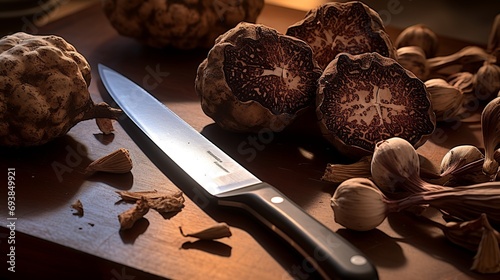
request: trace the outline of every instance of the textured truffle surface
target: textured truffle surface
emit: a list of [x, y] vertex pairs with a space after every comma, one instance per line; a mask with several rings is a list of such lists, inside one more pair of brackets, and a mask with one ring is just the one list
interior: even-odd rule
[[0, 146], [27, 146], [43, 144], [56, 137], [63, 135], [75, 124], [83, 118], [85, 114], [93, 105], [88, 89], [91, 78], [90, 66], [83, 56], [77, 52], [73, 46], [60, 37], [52, 35], [46, 36], [38, 36], [20, 32], [0, 38]]
[[133, 38], [147, 45], [160, 48], [165, 47], [171, 47], [181, 49], [210, 48], [217, 37], [242, 21], [255, 22], [263, 7], [265, 0], [178, 0], [174, 1], [160, 0], [103, 0], [102, 5], [103, 9], [112, 26], [122, 35]]
[[201, 104], [204, 112], [224, 128], [237, 131], [258, 131], [265, 128], [275, 131], [281, 131], [292, 121], [301, 110], [314, 105], [318, 79], [321, 74], [321, 70], [314, 59], [310, 47], [304, 42], [296, 38], [284, 35], [271, 28], [259, 24], [242, 23], [219, 37], [207, 57], [199, 66], [196, 79], [196, 90], [201, 98]]
[[311, 46], [315, 55], [315, 58], [322, 69], [326, 67], [330, 61], [334, 59], [337, 54], [344, 52], [352, 54], [359, 54], [367, 52], [377, 52], [386, 57], [396, 58], [397, 55], [389, 36], [386, 32], [381, 19], [377, 12], [361, 2], [355, 1], [345, 3], [333, 2], [324, 4], [315, 9], [310, 10], [306, 15], [304, 19], [294, 24], [288, 28], [286, 34], [303, 40]]
[[317, 100], [317, 114], [324, 134], [340, 151], [355, 157], [372, 153], [376, 142], [393, 137], [399, 137], [406, 140], [416, 147], [422, 145], [434, 130], [436, 122], [429, 95], [423, 82], [392, 59], [384, 57], [376, 53], [366, 53], [358, 55], [341, 54], [328, 65], [319, 80], [319, 84]]

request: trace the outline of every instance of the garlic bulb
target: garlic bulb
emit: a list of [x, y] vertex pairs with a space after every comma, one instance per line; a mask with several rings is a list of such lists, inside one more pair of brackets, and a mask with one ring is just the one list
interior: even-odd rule
[[429, 69], [427, 65], [427, 61], [426, 56], [424, 52], [421, 47], [415, 46], [408, 46], [402, 47], [397, 49], [397, 59], [398, 63], [402, 65], [406, 69], [412, 72], [418, 78], [422, 80], [426, 80], [429, 73]]
[[424, 83], [428, 92], [429, 92], [433, 109], [436, 115], [436, 120], [441, 121], [452, 119], [462, 114], [465, 110], [463, 104], [464, 96], [461, 91], [457, 88], [452, 86], [447, 82], [443, 79], [438, 78], [434, 78], [426, 81]]
[[337, 188], [331, 200], [331, 205], [333, 209], [335, 221], [341, 225], [347, 228], [359, 231], [367, 231], [375, 228], [385, 220], [388, 210], [388, 208], [385, 197], [372, 181], [366, 178], [351, 178], [341, 183]]
[[482, 163], [484, 160], [484, 155], [476, 146], [470, 145], [460, 145], [454, 147], [448, 151], [442, 159], [440, 166], [440, 176], [444, 177], [451, 174], [452, 178], [446, 185], [463, 185], [479, 183], [490, 181], [490, 178], [482, 172]]
[[395, 44], [396, 48], [399, 48], [407, 46], [417, 46], [421, 48], [424, 52], [426, 57], [429, 58], [434, 57], [437, 51], [438, 47], [438, 36], [428, 27], [422, 24], [416, 24], [406, 28], [400, 33], [396, 39]]
[[495, 152], [497, 147], [500, 143], [500, 97], [496, 97], [486, 105], [482, 112], [481, 117], [481, 124], [483, 140], [485, 148], [485, 159], [483, 165], [483, 172], [491, 177], [493, 181], [496, 177], [499, 170], [499, 162], [495, 158]]
[[491, 100], [500, 89], [500, 66], [494, 64], [489, 62], [484, 62], [483, 66], [481, 66], [475, 75], [473, 82], [475, 91], [475, 95], [481, 100]]
[[414, 193], [433, 189], [440, 188], [439, 186], [426, 183], [420, 177], [420, 162], [419, 157], [414, 147], [406, 140], [398, 137], [394, 137], [389, 139], [381, 141], [376, 144], [372, 158], [371, 167], [371, 172], [373, 180], [380, 189], [386, 193], [394, 193], [402, 190]]
[[364, 231], [372, 229], [381, 224], [389, 213], [402, 211], [416, 206], [427, 205], [439, 209], [449, 217], [458, 220], [472, 220], [484, 213], [488, 213], [491, 223], [496, 226], [500, 226], [500, 182], [490, 182], [453, 188], [447, 187], [411, 194], [404, 198], [396, 200], [387, 198], [374, 182], [366, 178], [352, 178], [345, 181], [338, 186], [331, 199], [331, 205], [333, 209], [335, 221], [349, 229]]
[[484, 156], [480, 150], [476, 146], [470, 145], [460, 145], [452, 148], [446, 153], [442, 159], [440, 166], [440, 170], [441, 176], [447, 175], [461, 167], [467, 164], [480, 159], [484, 159]]

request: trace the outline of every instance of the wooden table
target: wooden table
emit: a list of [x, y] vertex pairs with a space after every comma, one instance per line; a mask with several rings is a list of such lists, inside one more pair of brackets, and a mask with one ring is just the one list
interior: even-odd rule
[[[1, 177], [0, 218], [1, 278], [18, 279], [25, 277], [36, 279], [287, 279], [316, 279], [319, 275], [311, 273], [309, 264], [285, 242], [244, 212], [214, 206], [174, 167], [164, 163], [155, 150], [131, 125], [126, 118], [115, 124], [115, 135], [102, 136], [93, 121], [80, 122], [67, 135], [44, 146], [20, 151], [2, 151], [0, 162]], [[186, 51], [149, 49], [129, 38], [122, 37], [110, 26], [98, 5], [78, 13], [38, 29], [34, 33], [60, 35], [75, 46], [88, 60], [92, 67], [93, 80], [89, 89], [94, 102], [106, 101], [113, 105], [97, 74], [97, 64], [101, 63], [117, 70], [142, 85], [184, 119], [261, 179], [274, 185], [313, 216], [361, 249], [376, 265], [381, 279], [496, 279], [499, 275], [480, 275], [469, 270], [474, 254], [449, 243], [438, 228], [404, 213], [393, 214], [376, 230], [361, 233], [347, 230], [334, 222], [330, 199], [336, 186], [320, 180], [327, 163], [344, 161], [316, 132], [303, 133], [300, 126], [288, 132], [274, 135], [264, 143], [252, 144], [251, 135], [235, 134], [219, 129], [202, 111], [193, 87], [197, 66], [206, 56], [206, 50]], [[118, 190], [138, 191], [154, 189], [161, 191], [184, 190], [186, 199], [184, 210], [173, 215], [163, 216], [152, 210], [130, 231], [120, 232], [117, 215], [132, 205], [119, 202]], [[458, 144], [469, 143], [481, 146], [480, 125], [476, 122], [440, 127], [437, 135], [418, 150], [435, 165], [448, 149]], [[123, 175], [103, 174], [85, 175], [84, 170], [88, 163], [121, 147], [129, 149], [134, 163], [133, 172]], [[304, 16], [304, 12], [267, 5], [257, 21], [282, 31]], [[200, 242], [179, 234], [179, 225], [187, 231], [200, 229], [222, 221], [230, 224], [233, 236], [216, 242]], [[7, 168], [15, 168], [16, 193], [15, 232], [7, 228]], [[440, 54], [451, 53], [469, 44], [442, 37]], [[10, 234], [15, 241], [15, 273], [8, 272], [6, 263], [10, 250], [8, 242]], [[77, 199], [83, 203], [84, 216], [76, 216], [71, 206]], [[242, 144], [255, 149], [255, 158], [237, 151]], [[388, 27], [388, 31], [394, 40], [399, 31]]]

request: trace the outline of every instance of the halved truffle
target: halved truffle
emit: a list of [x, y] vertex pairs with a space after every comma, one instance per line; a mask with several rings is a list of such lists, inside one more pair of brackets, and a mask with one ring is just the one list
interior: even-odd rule
[[323, 69], [334, 59], [337, 54], [344, 52], [352, 54], [359, 54], [367, 52], [376, 52], [384, 56], [396, 59], [397, 55], [396, 51], [389, 36], [386, 32], [382, 21], [378, 13], [362, 2], [353, 1], [348, 3], [330, 2], [322, 5], [315, 9], [310, 10], [306, 15], [304, 19], [288, 27], [286, 34], [303, 40], [311, 46], [318, 64]]
[[243, 22], [219, 37], [203, 62], [199, 65], [195, 82], [195, 89], [201, 100], [201, 105], [204, 112], [223, 128], [234, 131], [247, 132], [258, 132], [263, 129], [269, 129], [276, 132], [280, 131], [290, 124], [303, 109], [314, 107], [318, 79], [322, 72], [313, 57], [311, 48], [304, 42], [296, 38], [282, 34], [273, 29], [263, 25]]
[[394, 137], [399, 137], [407, 140], [416, 148], [422, 145], [434, 131], [436, 124], [436, 118], [431, 105], [430, 96], [423, 82], [417, 78], [409, 71], [405, 69], [393, 59], [384, 57], [377, 53], [368, 53], [353, 55], [344, 53], [337, 56], [326, 68], [319, 80], [316, 111], [323, 134], [339, 151], [352, 158], [358, 158], [362, 156], [372, 154], [375, 146], [378, 141]]

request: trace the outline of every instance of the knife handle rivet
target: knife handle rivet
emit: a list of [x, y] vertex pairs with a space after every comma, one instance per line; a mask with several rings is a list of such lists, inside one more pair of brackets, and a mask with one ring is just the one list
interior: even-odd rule
[[364, 265], [368, 262], [366, 258], [362, 256], [358, 255], [355, 255], [350, 258], [350, 262], [355, 265], [362, 266], [360, 265]]
[[271, 202], [277, 204], [282, 203], [284, 200], [284, 198], [279, 196], [276, 196], [271, 198]]

